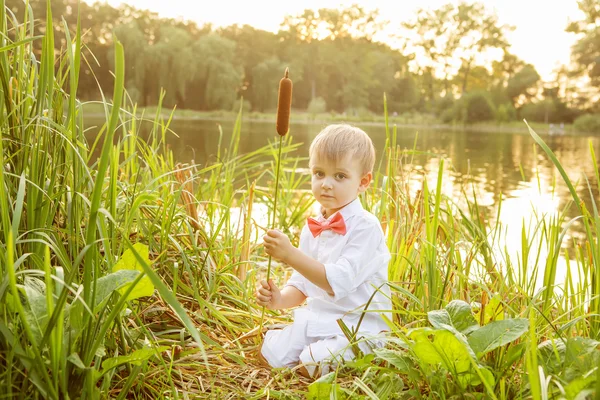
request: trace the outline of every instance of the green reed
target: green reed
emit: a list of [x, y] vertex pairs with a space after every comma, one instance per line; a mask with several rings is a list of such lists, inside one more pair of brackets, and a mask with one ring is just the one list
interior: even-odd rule
[[[167, 145], [172, 114], [163, 118], [160, 103], [155, 116], [138, 115], [123, 86], [124, 57], [120, 44], [115, 44], [115, 83], [113, 99], [100, 101], [106, 115], [93, 142], [86, 140], [82, 105], [76, 98], [82, 47], [80, 26], [66, 36], [72, 45], [55, 56], [50, 0], [44, 36], [33, 37], [34, 16], [27, 12], [24, 21], [16, 21], [0, 0], [0, 267], [0, 385], [1, 395], [40, 398], [99, 398], [109, 390], [112, 397], [220, 397], [225, 398], [296, 397], [306, 395], [306, 385], [291, 372], [279, 371], [268, 375], [254, 363], [256, 326], [261, 316], [253, 298], [254, 284], [266, 271], [267, 260], [260, 244], [263, 228], [252, 215], [244, 217], [252, 182], [256, 182], [252, 202], [266, 205], [267, 214], [275, 215], [280, 229], [297, 242], [299, 230], [313, 203], [304, 168], [307, 159], [293, 157], [299, 145], [286, 135], [281, 151], [280, 203], [272, 198], [277, 147], [274, 142], [247, 154], [239, 154], [239, 144], [244, 132], [240, 109], [229, 143], [224, 143], [222, 130], [215, 159], [205, 164], [177, 164]], [[394, 305], [393, 342], [373, 360], [350, 363], [335, 376], [343, 392], [353, 398], [446, 398], [467, 393], [488, 398], [540, 398], [542, 392], [560, 396], [560, 387], [589, 389], [595, 381], [575, 381], [543, 361], [538, 341], [597, 338], [600, 284], [596, 273], [600, 252], [598, 237], [600, 218], [592, 195], [591, 211], [587, 209], [555, 156], [532, 130], [532, 137], [553, 161], [568, 185], [586, 231], [586, 239], [566, 251], [562, 244], [574, 221], [567, 221], [568, 206], [550, 219], [539, 215], [532, 228], [522, 227], [520, 252], [516, 258], [497, 245], [503, 226], [478, 202], [474, 184], [462, 187], [463, 203], [442, 194], [444, 169], [450, 168], [447, 160], [440, 163], [436, 182], [429, 182], [412, 167], [419, 149], [400, 149], [396, 129], [386, 125], [386, 143], [372, 187], [361, 200], [381, 219], [392, 255], [389, 270]], [[494, 382], [465, 387], [460, 374], [427, 365], [416, 357], [409, 334], [411, 329], [428, 325], [427, 314], [460, 299], [472, 305], [481, 324], [500, 319], [527, 318], [530, 331], [516, 342], [495, 349], [480, 360], [494, 377]], [[112, 274], [112, 267], [138, 242], [149, 245], [151, 264], [134, 250], [133, 254], [144, 273]], [[158, 291], [153, 297], [127, 301], [132, 285], [123, 294], [118, 289], [148, 277]], [[564, 287], [556, 286], [558, 259], [564, 256], [569, 266]], [[267, 323], [289, 321], [288, 315], [268, 310]], [[284, 265], [274, 264], [274, 278], [282, 282], [289, 271]], [[250, 267], [245, 278], [235, 274], [240, 264]], [[38, 61], [31, 45], [39, 44], [43, 50]], [[419, 190], [410, 189], [415, 178], [422, 183]], [[543, 283], [541, 289], [534, 284], [538, 275]], [[590, 158], [596, 166], [595, 154], [590, 146]], [[481, 367], [473, 369], [482, 378]]]

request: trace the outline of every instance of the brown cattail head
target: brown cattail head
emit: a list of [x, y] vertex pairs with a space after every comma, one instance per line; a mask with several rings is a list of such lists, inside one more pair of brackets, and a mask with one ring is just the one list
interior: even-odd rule
[[282, 136], [286, 135], [289, 130], [289, 123], [291, 110], [292, 94], [292, 81], [288, 78], [289, 70], [290, 69], [286, 68], [284, 77], [280, 80], [278, 98], [277, 114], [276, 127], [277, 133]]

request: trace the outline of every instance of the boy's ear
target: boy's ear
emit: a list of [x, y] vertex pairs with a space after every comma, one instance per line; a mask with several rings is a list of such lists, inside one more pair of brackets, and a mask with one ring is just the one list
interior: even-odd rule
[[372, 172], [368, 172], [368, 173], [364, 175], [361, 179], [359, 188], [359, 192], [363, 192], [366, 191], [369, 186], [371, 182], [373, 177]]

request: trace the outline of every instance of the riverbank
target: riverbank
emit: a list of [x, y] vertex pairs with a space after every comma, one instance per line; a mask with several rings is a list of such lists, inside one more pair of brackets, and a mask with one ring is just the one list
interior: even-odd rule
[[[445, 131], [458, 131], [496, 133], [522, 133], [527, 134], [528, 130], [523, 121], [515, 121], [504, 123], [486, 122], [471, 124], [449, 124], [443, 123], [432, 115], [417, 113], [405, 113], [405, 114], [388, 117], [388, 124], [399, 128], [436, 130]], [[334, 113], [326, 113], [312, 114], [302, 110], [293, 110], [291, 116], [291, 124], [308, 124], [321, 125], [333, 123], [348, 123], [366, 126], [385, 126], [386, 120], [383, 115], [349, 115]], [[196, 120], [227, 122], [234, 122], [237, 117], [237, 112], [221, 110], [213, 111], [202, 111], [177, 109], [173, 110], [161, 109], [161, 116], [166, 119], [195, 121]], [[544, 135], [581, 134], [585, 133], [575, 131], [572, 124], [561, 125], [532, 122], [530, 124], [537, 133]], [[245, 112], [242, 116], [243, 122], [273, 122], [276, 118], [276, 113]], [[84, 116], [88, 118], [105, 118], [103, 104], [95, 102], [84, 103]], [[153, 119], [156, 115], [157, 108], [153, 106], [137, 109], [135, 115]]]

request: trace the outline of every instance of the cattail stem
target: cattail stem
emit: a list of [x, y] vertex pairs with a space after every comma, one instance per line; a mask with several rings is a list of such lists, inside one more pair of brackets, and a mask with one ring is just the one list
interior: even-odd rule
[[[275, 194], [274, 201], [273, 214], [273, 218], [271, 222], [271, 229], [275, 229], [275, 222], [277, 214], [277, 206], [279, 183], [280, 169], [281, 157], [283, 141], [283, 136], [279, 136], [279, 144], [277, 161], [276, 172]], [[268, 285], [269, 283], [271, 269], [272, 257], [269, 255], [268, 259], [267, 274], [266, 279]], [[262, 332], [263, 325], [266, 306], [263, 306], [262, 309], [261, 318], [259, 328], [259, 333]]]

